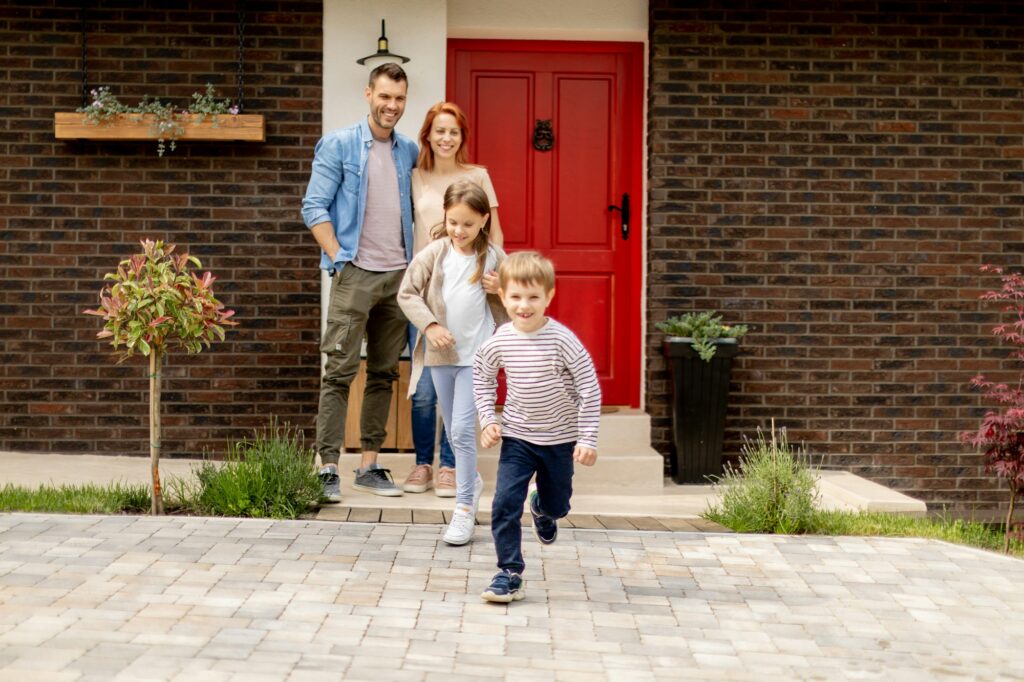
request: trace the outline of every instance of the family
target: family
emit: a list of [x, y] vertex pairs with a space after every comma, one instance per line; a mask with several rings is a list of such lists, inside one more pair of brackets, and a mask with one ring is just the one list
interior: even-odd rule
[[[320, 267], [332, 276], [327, 321], [319, 349], [326, 357], [319, 399], [316, 442], [324, 497], [331, 502], [341, 502], [338, 462], [343, 444], [350, 386], [359, 369], [365, 340], [366, 381], [360, 418], [361, 460], [351, 487], [387, 497], [435, 489], [436, 495], [455, 498], [455, 508], [442, 539], [456, 546], [471, 541], [484, 482], [477, 470], [477, 424], [484, 448], [501, 443], [491, 522], [499, 572], [481, 596], [487, 601], [508, 602], [524, 598], [521, 515], [527, 501], [537, 539], [546, 545], [556, 541], [558, 520], [569, 513], [574, 463], [595, 464], [601, 395], [592, 359], [573, 332], [544, 314], [556, 291], [553, 263], [533, 250], [505, 255], [494, 189], [485, 168], [468, 163], [468, 119], [455, 103], [439, 102], [426, 113], [417, 144], [394, 129], [405, 111], [408, 77], [399, 65], [390, 62], [372, 70], [365, 93], [370, 112], [364, 120], [324, 135], [315, 148], [311, 177], [302, 204], [303, 219], [321, 249]], [[413, 358], [410, 391], [416, 463], [400, 488], [378, 462], [401, 353], [408, 343]], [[437, 404], [441, 408], [440, 465], [435, 479], [433, 469]], [[507, 394], [502, 411], [496, 411], [499, 370], [505, 370]]]

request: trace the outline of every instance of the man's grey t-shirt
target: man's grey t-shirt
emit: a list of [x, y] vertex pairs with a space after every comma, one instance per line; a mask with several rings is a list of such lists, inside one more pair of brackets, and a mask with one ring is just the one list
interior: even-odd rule
[[397, 172], [392, 154], [392, 139], [381, 141], [374, 138], [369, 154], [366, 167], [367, 179], [367, 193], [365, 213], [356, 256], [352, 262], [358, 267], [366, 270], [381, 272], [399, 270], [407, 267], [406, 252], [404, 247], [402, 229], [401, 200]]

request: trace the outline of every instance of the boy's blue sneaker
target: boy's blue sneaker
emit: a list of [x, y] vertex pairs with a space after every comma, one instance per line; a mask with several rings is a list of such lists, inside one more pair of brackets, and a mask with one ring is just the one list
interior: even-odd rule
[[508, 571], [502, 571], [494, 576], [490, 585], [481, 595], [483, 599], [489, 602], [504, 603], [521, 600], [525, 597], [523, 586], [523, 580], [519, 574]]
[[529, 507], [533, 522], [533, 531], [535, 536], [541, 543], [546, 545], [554, 543], [557, 538], [558, 530], [557, 521], [541, 513], [539, 507], [539, 496], [537, 490], [531, 490], [529, 498]]

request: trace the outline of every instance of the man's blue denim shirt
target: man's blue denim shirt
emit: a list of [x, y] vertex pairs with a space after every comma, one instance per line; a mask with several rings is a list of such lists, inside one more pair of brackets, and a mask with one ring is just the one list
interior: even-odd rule
[[[366, 165], [373, 138], [368, 121], [365, 117], [360, 123], [328, 133], [316, 144], [310, 180], [302, 204], [302, 216], [307, 229], [324, 222], [330, 222], [334, 227], [336, 237], [341, 247], [336, 258], [322, 251], [320, 268], [332, 272], [356, 257], [366, 207], [367, 187]], [[402, 225], [407, 261], [412, 261], [413, 237], [413, 218], [411, 194], [411, 173], [418, 155], [418, 148], [412, 140], [393, 130], [392, 141], [392, 152], [397, 172], [400, 195]]]

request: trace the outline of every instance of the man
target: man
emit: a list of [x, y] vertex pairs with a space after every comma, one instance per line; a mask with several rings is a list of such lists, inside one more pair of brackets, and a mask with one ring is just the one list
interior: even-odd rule
[[362, 455], [352, 487], [380, 495], [395, 496], [403, 494], [387, 470], [377, 466], [378, 453], [386, 435], [386, 426], [400, 354], [407, 341], [407, 322], [395, 298], [406, 267], [412, 256], [413, 240], [410, 177], [417, 155], [416, 143], [393, 130], [405, 110], [408, 83], [406, 74], [399, 65], [387, 62], [372, 71], [364, 94], [369, 105], [369, 116], [355, 125], [328, 133], [316, 145], [311, 177], [302, 205], [303, 219], [322, 250], [320, 267], [331, 274], [332, 280], [326, 330], [321, 341], [321, 350], [327, 357], [319, 398], [316, 447], [323, 463], [320, 474], [325, 498], [334, 503], [341, 500], [337, 465], [344, 442], [349, 387], [359, 368], [362, 342], [365, 334], [367, 374], [360, 421]]

